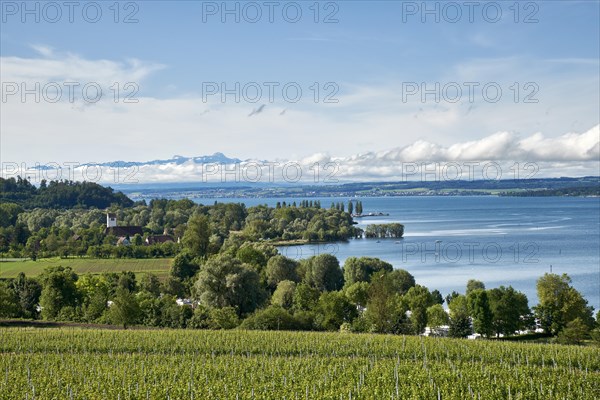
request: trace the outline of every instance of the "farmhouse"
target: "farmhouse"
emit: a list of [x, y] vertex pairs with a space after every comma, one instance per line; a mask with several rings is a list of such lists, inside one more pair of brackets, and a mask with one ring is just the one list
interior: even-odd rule
[[151, 235], [146, 238], [145, 242], [147, 245], [160, 244], [170, 242], [175, 242], [174, 238], [171, 235], [165, 234], [161, 235]]

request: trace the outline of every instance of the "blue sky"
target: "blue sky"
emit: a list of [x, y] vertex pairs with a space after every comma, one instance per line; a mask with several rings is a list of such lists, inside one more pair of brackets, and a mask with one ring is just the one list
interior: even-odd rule
[[[519, 16], [515, 17], [514, 2], [494, 2], [489, 14], [483, 15], [484, 2], [474, 9], [473, 22], [469, 22], [467, 2], [455, 2], [463, 14], [456, 24], [447, 20], [455, 15], [445, 2], [428, 2], [426, 7], [440, 7], [440, 23], [430, 14], [422, 21], [424, 2], [362, 1], [320, 2], [319, 24], [314, 22], [313, 2], [299, 2], [303, 15], [298, 23], [288, 23], [280, 10], [291, 2], [276, 2], [273, 24], [269, 22], [264, 2], [257, 2], [264, 16], [256, 23], [235, 22], [231, 14], [223, 24], [220, 11], [203, 19], [203, 10], [223, 2], [177, 1], [135, 1], [137, 23], [122, 23], [122, 19], [135, 8], [122, 1], [118, 24], [113, 22], [112, 2], [102, 3], [103, 16], [98, 23], [87, 23], [76, 9], [73, 23], [69, 23], [65, 14], [57, 24], [29, 19], [24, 22], [3, 4], [1, 34], [2, 82], [99, 81], [105, 89], [112, 83], [135, 82], [139, 87], [137, 104], [98, 103], [90, 107], [9, 100], [2, 103], [2, 160], [37, 162], [61, 161], [76, 154], [81, 162], [119, 159], [142, 160], [171, 157], [174, 153], [192, 156], [220, 151], [239, 158], [302, 158], [318, 153], [346, 157], [370, 151], [379, 153], [412, 145], [420, 140], [446, 148], [458, 144], [483, 140], [499, 133], [510, 133], [513, 147], [537, 134], [542, 147], [568, 133], [584, 134], [599, 125], [599, 1], [518, 2]], [[252, 82], [296, 82], [304, 91], [300, 102], [290, 103], [277, 94], [274, 102], [219, 101], [219, 95], [202, 102], [202, 89], [205, 82], [247, 83]], [[429, 84], [496, 82], [504, 92], [497, 104], [483, 100], [477, 90], [473, 102], [461, 95], [459, 102], [422, 100], [419, 94], [401, 99], [406, 83]], [[336, 83], [338, 104], [314, 103], [309, 87], [314, 83]], [[596, 159], [593, 140], [588, 136], [576, 142], [575, 154], [587, 154], [571, 161], [578, 162]], [[523, 103], [527, 83], [535, 83], [537, 104]], [[493, 23], [484, 18], [492, 16], [499, 6], [503, 17]], [[334, 10], [337, 23], [322, 23], [325, 16]], [[510, 87], [516, 81], [520, 89], [517, 102]], [[263, 103], [263, 111], [247, 117]], [[553, 157], [530, 152], [532, 158]], [[528, 15], [538, 22], [524, 23]], [[25, 148], [33, 140], [37, 149]], [[109, 146], [116, 141], [123, 146]]]

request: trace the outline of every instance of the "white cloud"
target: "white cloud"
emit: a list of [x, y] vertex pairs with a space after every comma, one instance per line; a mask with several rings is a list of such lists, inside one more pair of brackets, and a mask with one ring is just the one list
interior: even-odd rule
[[[139, 96], [136, 104], [114, 103], [108, 92], [102, 100], [88, 108], [81, 103], [21, 102], [17, 95], [1, 105], [2, 161], [39, 163], [74, 161], [82, 163], [120, 160], [141, 161], [167, 157], [173, 154], [202, 155], [221, 151], [233, 157], [275, 160], [298, 160], [303, 165], [336, 161], [341, 163], [340, 176], [349, 179], [356, 177], [390, 178], [398, 175], [399, 163], [433, 161], [442, 162], [492, 160], [507, 162], [514, 160], [544, 163], [555, 172], [568, 170], [583, 174], [593, 171], [592, 164], [598, 157], [598, 93], [592, 89], [599, 76], [587, 73], [554, 82], [547, 70], [533, 66], [528, 70], [540, 85], [539, 103], [529, 104], [513, 101], [508, 86], [513, 78], [525, 83], [528, 75], [512, 77], [510, 71], [526, 71], [527, 60], [516, 58], [475, 60], [471, 63], [448, 67], [444, 82], [489, 81], [488, 77], [500, 74], [506, 92], [501, 102], [493, 103], [463, 99], [457, 103], [422, 101], [418, 95], [406, 100], [402, 98], [402, 82], [392, 81], [366, 85], [339, 82], [338, 104], [314, 104], [311, 95], [296, 105], [278, 100], [268, 104], [256, 118], [247, 115], [262, 104], [206, 102], [193, 93], [182, 96], [162, 93], [160, 97]], [[1, 57], [2, 82], [93, 81], [108, 85], [114, 82], [145, 81], [164, 66], [135, 60], [89, 60], [77, 55], [57, 52], [45, 46], [35, 45], [42, 58]], [[190, 180], [198, 176], [195, 164], [146, 168], [149, 179]]]
[[50, 82], [77, 82], [83, 84], [90, 82], [95, 82], [107, 87], [115, 83], [140, 82], [154, 72], [164, 68], [164, 65], [144, 62], [133, 58], [122, 61], [115, 61], [103, 59], [95, 60], [85, 59], [78, 55], [69, 53], [57, 53], [50, 47], [41, 45], [30, 46], [43, 56], [39, 58], [9, 57], [0, 57], [0, 68], [3, 82], [14, 82], [32, 84], [36, 82], [43, 84]]

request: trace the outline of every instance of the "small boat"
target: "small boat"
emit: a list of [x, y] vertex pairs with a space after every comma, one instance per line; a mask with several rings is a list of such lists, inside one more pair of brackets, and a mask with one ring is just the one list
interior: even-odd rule
[[377, 240], [376, 243], [380, 243], [380, 240]]
[[436, 240], [435, 243], [440, 243], [443, 241], [441, 240]]

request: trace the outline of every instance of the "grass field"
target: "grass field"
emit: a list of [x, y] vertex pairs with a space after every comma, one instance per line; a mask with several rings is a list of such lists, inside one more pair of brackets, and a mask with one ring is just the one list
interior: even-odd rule
[[169, 271], [172, 260], [171, 258], [151, 259], [101, 259], [79, 258], [62, 259], [60, 258], [48, 258], [35, 261], [27, 260], [23, 261], [19, 260], [0, 261], [0, 278], [15, 278], [20, 272], [24, 272], [28, 276], [38, 276], [46, 267], [53, 266], [58, 266], [71, 267], [77, 274], [98, 274], [104, 272], [109, 272], [132, 271], [136, 273], [153, 273], [159, 275], [166, 275]]
[[70, 328], [0, 328], [0, 392], [2, 399], [307, 399], [528, 399], [598, 399], [600, 394], [600, 359], [597, 348], [500, 342], [359, 334], [294, 332], [151, 330], [122, 331]]

